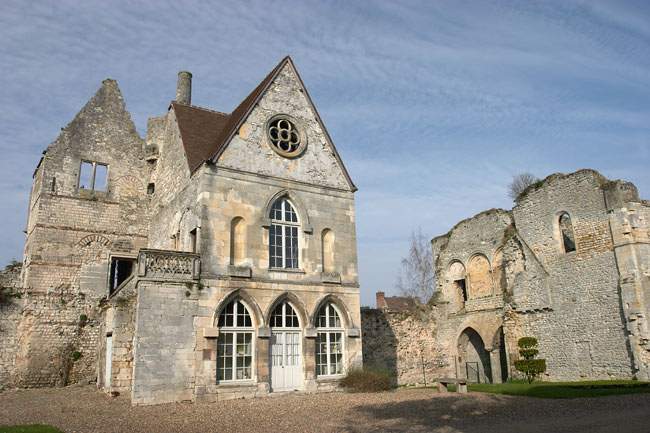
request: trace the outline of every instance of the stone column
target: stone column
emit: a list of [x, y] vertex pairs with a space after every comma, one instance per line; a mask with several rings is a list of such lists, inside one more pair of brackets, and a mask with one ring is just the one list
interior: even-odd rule
[[490, 359], [492, 379], [492, 383], [502, 383], [501, 361], [500, 360], [501, 348], [497, 347], [490, 351]]

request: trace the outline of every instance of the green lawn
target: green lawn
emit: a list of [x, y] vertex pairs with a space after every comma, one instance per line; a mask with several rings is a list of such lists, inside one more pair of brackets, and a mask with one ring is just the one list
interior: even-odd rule
[[34, 424], [34, 425], [8, 426], [0, 426], [0, 433], [63, 433], [62, 431], [54, 427], [50, 426]]
[[472, 384], [468, 385], [468, 391], [513, 395], [527, 396], [543, 398], [576, 398], [639, 393], [650, 393], [650, 382], [630, 381], [587, 381], [583, 382], [536, 382], [531, 384], [525, 383], [481, 384]]

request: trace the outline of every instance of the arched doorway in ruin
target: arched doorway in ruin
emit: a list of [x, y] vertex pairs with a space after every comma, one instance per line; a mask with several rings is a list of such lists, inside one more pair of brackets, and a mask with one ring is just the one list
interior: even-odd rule
[[467, 327], [460, 335], [458, 339], [458, 356], [457, 360], [458, 376], [461, 378], [465, 378], [471, 383], [492, 383], [492, 372], [489, 352], [487, 351], [483, 340], [479, 333], [471, 327]]

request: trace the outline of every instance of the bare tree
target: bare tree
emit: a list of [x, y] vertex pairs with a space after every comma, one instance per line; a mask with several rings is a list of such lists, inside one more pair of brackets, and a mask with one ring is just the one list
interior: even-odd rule
[[419, 298], [421, 302], [425, 303], [430, 299], [434, 291], [434, 267], [432, 251], [430, 241], [422, 232], [421, 227], [418, 227], [417, 231], [412, 232], [409, 251], [409, 255], [401, 260], [401, 268], [397, 278], [395, 288], [401, 295]]
[[509, 185], [509, 189], [508, 196], [514, 200], [516, 200], [523, 191], [529, 186], [541, 180], [529, 172], [524, 172], [526, 173], [521, 173], [514, 176], [512, 181]]

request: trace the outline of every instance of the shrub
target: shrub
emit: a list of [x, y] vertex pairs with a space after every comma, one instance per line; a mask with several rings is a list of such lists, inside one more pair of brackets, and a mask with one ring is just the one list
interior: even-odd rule
[[72, 358], [73, 362], [75, 362], [81, 358], [81, 353], [77, 351], [75, 351], [74, 353], [73, 351]]
[[518, 340], [519, 352], [524, 359], [514, 361], [515, 368], [524, 374], [526, 380], [531, 384], [539, 374], [543, 373], [546, 369], [545, 359], [535, 359], [539, 352], [539, 351], [536, 347], [538, 343], [536, 338], [531, 337], [523, 337]]
[[392, 389], [393, 377], [392, 373], [388, 370], [377, 367], [364, 367], [363, 369], [359, 368], [351, 369], [341, 381], [339, 385], [354, 392], [375, 392], [384, 391]]

